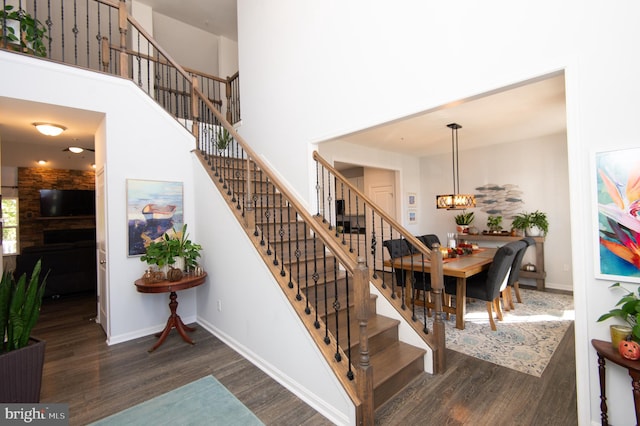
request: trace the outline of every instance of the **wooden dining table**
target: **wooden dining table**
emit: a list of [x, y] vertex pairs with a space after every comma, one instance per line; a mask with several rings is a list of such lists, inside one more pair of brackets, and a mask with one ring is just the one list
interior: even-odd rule
[[[443, 259], [443, 276], [456, 277], [456, 300], [455, 307], [443, 306], [444, 312], [456, 315], [456, 328], [462, 330], [465, 328], [464, 323], [464, 317], [466, 313], [466, 282], [467, 278], [477, 274], [489, 268], [492, 262], [497, 248], [493, 248], [483, 247], [468, 255], [463, 255], [453, 258], [449, 258]], [[383, 261], [385, 266], [400, 269], [430, 273], [431, 265], [431, 261], [427, 259], [422, 260], [423, 256], [420, 254], [416, 254], [387, 260]]]

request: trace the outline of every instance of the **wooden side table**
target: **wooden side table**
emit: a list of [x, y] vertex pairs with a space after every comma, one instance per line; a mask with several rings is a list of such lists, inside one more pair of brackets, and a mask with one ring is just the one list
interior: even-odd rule
[[186, 331], [194, 331], [195, 329], [185, 325], [177, 314], [177, 309], [178, 305], [176, 292], [198, 286], [204, 283], [207, 273], [200, 275], [185, 274], [181, 280], [173, 282], [166, 280], [154, 283], [146, 283], [142, 278], [134, 281], [138, 291], [144, 293], [163, 293], [170, 292], [170, 301], [169, 306], [171, 314], [163, 331], [155, 335], [160, 338], [148, 352], [152, 352], [160, 346], [165, 340], [170, 331], [175, 328], [182, 337], [185, 342], [192, 344], [196, 343], [186, 334]]
[[617, 351], [613, 349], [611, 342], [594, 339], [592, 339], [592, 344], [597, 351], [599, 371], [601, 420], [601, 424], [604, 426], [608, 425], [608, 410], [606, 402], [605, 373], [605, 367], [606, 359], [627, 369], [631, 378], [633, 395], [635, 404], [636, 424], [640, 425], [640, 361], [634, 361], [623, 358]]

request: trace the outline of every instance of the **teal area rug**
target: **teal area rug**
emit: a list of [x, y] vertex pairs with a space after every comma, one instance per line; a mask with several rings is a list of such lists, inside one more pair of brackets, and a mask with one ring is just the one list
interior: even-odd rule
[[[467, 302], [467, 313], [465, 317], [465, 330], [455, 329], [455, 315], [451, 315], [451, 319], [445, 322], [447, 348], [524, 373], [540, 377], [548, 364], [554, 352], [574, 318], [573, 296], [526, 289], [520, 289], [523, 303], [517, 303], [514, 296], [515, 309], [507, 312], [503, 312], [503, 321], [496, 320], [497, 331], [491, 331], [485, 302], [478, 300]], [[432, 329], [433, 318], [428, 318], [428, 328]]]
[[212, 376], [207, 376], [198, 380], [91, 424], [94, 425], [115, 425], [119, 426], [130, 425], [178, 425], [182, 426], [191, 425], [211, 425], [240, 426], [263, 425], [261, 421], [230, 392]]

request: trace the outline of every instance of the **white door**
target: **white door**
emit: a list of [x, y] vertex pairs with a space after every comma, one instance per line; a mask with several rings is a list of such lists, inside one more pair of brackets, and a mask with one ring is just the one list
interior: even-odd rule
[[[395, 171], [388, 170], [365, 168], [365, 177], [366, 195], [378, 206], [393, 219], [397, 219], [396, 210], [395, 181]], [[375, 262], [375, 269], [379, 270], [383, 269], [382, 263], [383, 259], [382, 253], [383, 249], [382, 243], [384, 239], [391, 239], [391, 230], [386, 222], [381, 225], [379, 218], [375, 217], [375, 223], [372, 223], [372, 218], [368, 216], [366, 229], [367, 231], [367, 248], [369, 265], [373, 267]], [[372, 231], [375, 230], [376, 246], [376, 258], [374, 263], [371, 254]]]
[[101, 168], [96, 174], [96, 232], [97, 268], [98, 272], [97, 281], [98, 313], [96, 321], [100, 324], [108, 338], [110, 335], [110, 324], [108, 316], [109, 306], [107, 263], [106, 218], [105, 193], [105, 183], [104, 168]]

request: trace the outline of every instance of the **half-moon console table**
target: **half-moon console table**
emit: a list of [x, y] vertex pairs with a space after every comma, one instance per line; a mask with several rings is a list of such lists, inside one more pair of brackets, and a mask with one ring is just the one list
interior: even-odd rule
[[623, 358], [617, 351], [613, 349], [611, 342], [594, 339], [592, 339], [592, 345], [596, 350], [598, 358], [598, 362], [600, 391], [601, 425], [608, 425], [608, 410], [606, 402], [605, 371], [606, 359], [622, 367], [627, 369], [631, 379], [631, 389], [633, 393], [636, 418], [636, 424], [640, 425], [640, 361], [635, 361]]
[[175, 328], [182, 337], [185, 342], [192, 344], [196, 343], [186, 334], [186, 331], [194, 331], [195, 329], [185, 325], [177, 314], [177, 309], [178, 305], [176, 292], [198, 286], [204, 283], [207, 273], [201, 275], [185, 274], [181, 280], [173, 282], [166, 280], [147, 284], [143, 278], [134, 281], [138, 292], [145, 293], [163, 293], [170, 292], [170, 301], [169, 306], [171, 314], [163, 331], [155, 335], [160, 338], [156, 343], [148, 352], [152, 352], [160, 346], [165, 340], [170, 331]]
[[[519, 276], [522, 278], [526, 278], [535, 279], [537, 290], [545, 290], [545, 283], [546, 275], [544, 257], [544, 245], [545, 237], [532, 237], [535, 241], [535, 263], [536, 271], [529, 271], [521, 270]], [[475, 235], [467, 234], [457, 234], [458, 241], [475, 241], [479, 242], [488, 241], [500, 243], [506, 243], [522, 239], [524, 237], [519, 237], [502, 234], [491, 235], [489, 234], [479, 234]]]

